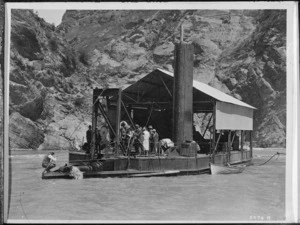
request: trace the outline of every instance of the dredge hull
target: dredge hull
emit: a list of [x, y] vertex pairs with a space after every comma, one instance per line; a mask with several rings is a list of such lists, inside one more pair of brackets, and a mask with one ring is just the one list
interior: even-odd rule
[[[198, 154], [194, 157], [176, 156], [149, 156], [131, 157], [129, 160], [127, 156], [111, 157], [94, 160], [88, 160], [88, 154], [70, 152], [69, 157], [69, 165], [78, 167], [79, 170], [83, 172], [83, 178], [94, 177], [98, 177], [102, 178], [109, 177], [139, 177], [162, 176], [166, 176], [189, 175], [206, 173], [210, 173], [210, 164], [211, 160], [209, 155], [202, 154]], [[251, 162], [251, 151], [244, 151], [242, 155], [240, 151], [234, 151], [229, 155], [220, 153], [214, 156], [214, 164], [221, 166], [228, 164], [237, 164]], [[47, 179], [72, 178], [69, 173], [55, 172], [51, 172], [44, 174], [42, 178]]]

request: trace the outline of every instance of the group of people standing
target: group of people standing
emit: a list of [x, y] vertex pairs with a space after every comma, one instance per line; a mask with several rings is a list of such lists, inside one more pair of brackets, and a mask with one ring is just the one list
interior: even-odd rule
[[[131, 152], [131, 150], [134, 146], [136, 156], [137, 155], [142, 155], [157, 154], [159, 150], [159, 135], [157, 131], [151, 125], [142, 127], [136, 123], [134, 128], [123, 120], [120, 124], [120, 134], [121, 144], [126, 153]], [[90, 126], [86, 133], [87, 143], [83, 147], [84, 151], [85, 149], [88, 154], [91, 147], [92, 137], [92, 126]], [[96, 127], [95, 142], [95, 152], [100, 153], [100, 151], [103, 147], [102, 145], [100, 132]]]
[[134, 147], [136, 156], [137, 155], [141, 155], [141, 154], [145, 155], [154, 154], [158, 153], [159, 135], [156, 130], [150, 125], [149, 124], [148, 129], [145, 125], [142, 129], [139, 124], [135, 124], [135, 129], [124, 121], [123, 120], [120, 124], [120, 128], [121, 142], [122, 145], [126, 151], [131, 151], [133, 145]]

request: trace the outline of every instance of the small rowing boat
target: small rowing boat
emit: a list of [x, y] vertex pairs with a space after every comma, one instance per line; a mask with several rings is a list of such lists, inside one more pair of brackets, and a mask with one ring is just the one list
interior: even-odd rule
[[212, 163], [210, 163], [211, 174], [213, 175], [218, 174], [231, 174], [242, 173], [246, 167], [246, 165], [242, 165], [232, 166], [233, 165], [224, 166], [216, 165]]

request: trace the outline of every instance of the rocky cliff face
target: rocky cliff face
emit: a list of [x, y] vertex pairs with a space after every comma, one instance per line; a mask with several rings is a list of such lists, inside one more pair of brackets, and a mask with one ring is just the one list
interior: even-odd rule
[[[58, 147], [70, 148], [82, 142], [87, 125], [90, 123], [91, 95], [93, 87], [112, 87], [129, 85], [155, 68], [160, 67], [172, 71], [174, 43], [179, 42], [180, 32], [180, 24], [184, 25], [184, 41], [192, 43], [195, 49], [194, 64], [194, 79], [207, 83], [258, 108], [255, 114], [255, 138], [257, 146], [272, 146], [285, 145], [285, 93], [286, 89], [285, 80], [286, 76], [285, 63], [285, 11], [227, 11], [207, 10], [121, 11], [66, 11], [61, 24], [56, 28], [42, 20], [30, 10], [14, 10], [12, 14], [12, 38], [10, 85], [10, 106], [11, 118], [11, 147], [36, 148], [42, 149]], [[18, 133], [25, 129], [31, 131], [25, 135], [31, 136], [34, 141], [29, 140]]]
[[[90, 91], [84, 83], [81, 88], [81, 83], [75, 81], [82, 68], [74, 49], [69, 46], [62, 37], [55, 32], [55, 27], [47, 23], [36, 15], [30, 10], [12, 10], [12, 17], [11, 45], [10, 92], [10, 142], [11, 148], [39, 148], [46, 149], [63, 148], [68, 149], [77, 145], [73, 141], [78, 135], [83, 136], [85, 126], [89, 121], [88, 116], [85, 111], [86, 103], [79, 100], [85, 96], [90, 95]], [[78, 129], [74, 129], [78, 124], [82, 124], [84, 128]]]
[[254, 28], [252, 21], [252, 17], [247, 17], [241, 22], [242, 11], [236, 11], [231, 17], [229, 22], [229, 11], [210, 11], [206, 10], [192, 11], [167, 10], [161, 11], [150, 10], [152, 11], [80, 11], [67, 11], [64, 16], [62, 24], [56, 29], [65, 36], [69, 43], [81, 52], [91, 66], [100, 68], [100, 70], [108, 70], [111, 77], [125, 78], [130, 78], [126, 83], [131, 82], [131, 78], [138, 79], [140, 74], [144, 74], [159, 66], [172, 71], [174, 43], [178, 42], [180, 38], [180, 25], [183, 24], [185, 28], [185, 32], [184, 41], [193, 43], [195, 47], [195, 51], [194, 74], [195, 78], [203, 82], [209, 83], [214, 77], [216, 65], [216, 60], [224, 49], [226, 49], [232, 44], [247, 37]]
[[219, 81], [227, 86], [231, 93], [257, 108], [254, 115], [255, 139], [258, 146], [285, 146], [286, 122], [286, 29], [286, 14], [285, 10], [280, 10], [276, 11], [266, 10], [259, 16], [257, 21], [259, 24], [254, 32], [240, 43], [233, 48], [228, 49], [221, 54], [217, 61], [216, 75], [215, 80]]

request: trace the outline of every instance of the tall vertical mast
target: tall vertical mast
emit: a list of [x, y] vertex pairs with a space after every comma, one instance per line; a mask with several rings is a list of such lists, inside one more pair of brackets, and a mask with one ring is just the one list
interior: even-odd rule
[[173, 140], [178, 146], [186, 140], [193, 140], [192, 134], [193, 110], [193, 45], [189, 44], [183, 42], [183, 28], [181, 24], [181, 42], [175, 45], [175, 55], [174, 74], [173, 97]]

